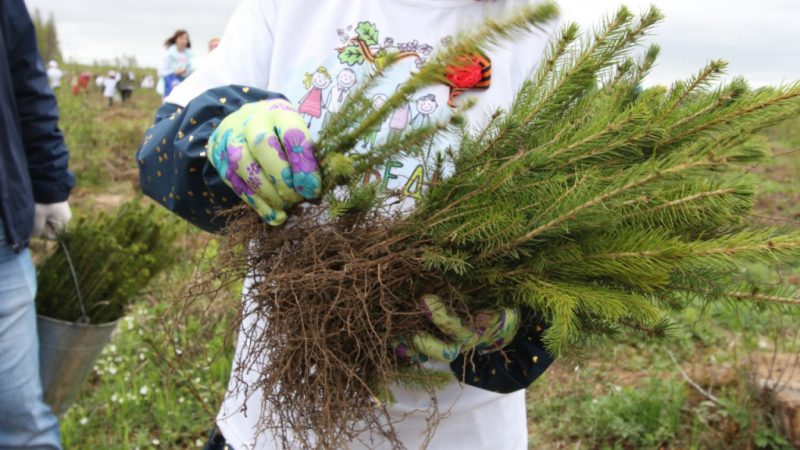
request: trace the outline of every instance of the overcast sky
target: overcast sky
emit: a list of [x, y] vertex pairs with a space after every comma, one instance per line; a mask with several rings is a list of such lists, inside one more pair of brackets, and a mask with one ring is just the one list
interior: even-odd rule
[[[665, 13], [668, 19], [658, 27], [654, 41], [662, 45], [663, 50], [659, 65], [650, 78], [650, 83], [666, 83], [696, 72], [708, 59], [723, 58], [731, 61], [730, 74], [745, 75], [755, 85], [780, 83], [800, 79], [800, 0], [664, 0], [656, 3]], [[114, 56], [135, 55], [140, 65], [155, 67], [163, 50], [162, 42], [178, 28], [187, 28], [198, 54], [204, 55], [208, 39], [223, 33], [226, 21], [239, 0], [25, 0], [30, 9], [38, 8], [44, 15], [51, 11], [55, 16], [65, 58], [87, 63], [97, 60], [113, 60]], [[646, 8], [653, 0], [561, 0], [562, 18], [588, 26], [596, 23], [601, 16], [625, 3], [636, 11]]]

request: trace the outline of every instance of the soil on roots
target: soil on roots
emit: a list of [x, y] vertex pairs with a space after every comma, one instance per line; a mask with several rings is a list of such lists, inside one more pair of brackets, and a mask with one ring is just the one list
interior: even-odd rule
[[[428, 328], [429, 324], [417, 301], [422, 293], [436, 293], [451, 299], [460, 298], [443, 279], [421, 267], [422, 247], [391, 233], [392, 219], [378, 216], [350, 218], [324, 223], [325, 210], [308, 209], [292, 219], [290, 225], [279, 228], [270, 227], [253, 214], [240, 209], [225, 233], [228, 238], [222, 257], [222, 269], [211, 275], [214, 279], [247, 278], [241, 320], [245, 349], [234, 366], [234, 376], [243, 391], [240, 398], [247, 398], [257, 391], [264, 398], [259, 427], [282, 440], [286, 448], [341, 448], [364, 432], [377, 433], [397, 447], [401, 446], [386, 415], [385, 405], [391, 382], [409, 384], [432, 393], [442, 378], [396, 357], [389, 344], [399, 338]], [[428, 432], [432, 434], [437, 420], [432, 418]], [[450, 304], [456, 310], [463, 310], [464, 304]]]

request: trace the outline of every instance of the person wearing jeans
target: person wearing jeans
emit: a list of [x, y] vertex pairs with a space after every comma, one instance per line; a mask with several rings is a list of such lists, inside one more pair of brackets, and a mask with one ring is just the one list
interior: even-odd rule
[[59, 448], [58, 422], [49, 409], [42, 401], [42, 389], [39, 375], [38, 342], [36, 330], [36, 314], [33, 300], [36, 289], [35, 270], [28, 249], [16, 254], [0, 235], [0, 355], [0, 435], [0, 448]]
[[29, 449], [46, 450], [61, 449], [58, 422], [48, 406], [44, 404], [39, 371], [39, 353], [34, 299], [36, 291], [35, 270], [27, 247], [31, 236], [50, 238], [69, 221], [71, 214], [67, 201], [75, 179], [68, 169], [68, 154], [62, 134], [58, 127], [58, 112], [56, 100], [49, 86], [45, 69], [37, 49], [34, 27], [23, 0], [5, 0], [0, 3], [0, 449]]

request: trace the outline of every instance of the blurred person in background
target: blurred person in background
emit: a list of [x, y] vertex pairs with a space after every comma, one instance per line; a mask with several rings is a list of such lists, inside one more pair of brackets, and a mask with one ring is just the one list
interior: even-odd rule
[[121, 96], [121, 100], [123, 105], [128, 102], [131, 98], [134, 86], [135, 77], [134, 73], [129, 70], [126, 66], [121, 66], [119, 72], [118, 79], [117, 88]]
[[199, 56], [195, 58], [195, 62], [194, 67], [200, 67], [209, 54], [210, 54], [218, 47], [221, 39], [217, 37], [213, 37], [208, 43], [208, 53], [204, 56]]
[[208, 49], [209, 53], [211, 52], [218, 47], [220, 42], [220, 38], [216, 37], [214, 37], [209, 41], [208, 45]]
[[78, 91], [81, 92], [88, 90], [89, 86], [92, 76], [92, 74], [88, 72], [82, 72], [78, 77]]
[[114, 101], [114, 97], [116, 96], [117, 86], [120, 79], [120, 75], [111, 69], [103, 80], [103, 96], [108, 99], [108, 106], [112, 108]]
[[151, 89], [155, 88], [156, 84], [153, 76], [148, 74], [148, 75], [144, 76], [141, 82], [140, 87], [143, 89]]
[[177, 86], [182, 82], [193, 72], [195, 67], [194, 54], [191, 48], [191, 43], [188, 32], [184, 30], [177, 30], [170, 38], [165, 41], [166, 52], [163, 57], [158, 70], [158, 74], [160, 78], [159, 82], [163, 87], [163, 96], [167, 97], [172, 91]]
[[68, 168], [68, 152], [58, 125], [58, 111], [56, 99], [50, 87], [45, 69], [38, 51], [33, 23], [23, 0], [2, 0], [0, 4], [0, 449], [14, 449], [61, 450], [58, 420], [44, 402], [39, 370], [39, 349], [35, 306], [36, 274], [28, 247], [31, 236], [54, 237], [54, 233], [70, 220], [71, 214], [67, 200], [75, 180]]
[[57, 61], [50, 61], [48, 65], [47, 76], [49, 83], [50, 88], [54, 90], [60, 88], [61, 84], [61, 80], [63, 77], [63, 71], [59, 67]]

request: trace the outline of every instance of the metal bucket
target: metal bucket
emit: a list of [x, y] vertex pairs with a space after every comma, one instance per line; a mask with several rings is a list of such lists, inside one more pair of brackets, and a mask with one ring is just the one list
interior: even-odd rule
[[118, 321], [98, 325], [67, 322], [39, 315], [37, 319], [39, 342], [39, 351], [40, 373], [44, 395], [44, 400], [52, 409], [55, 414], [62, 415], [75, 401], [86, 379], [91, 372], [103, 348], [109, 342]]

